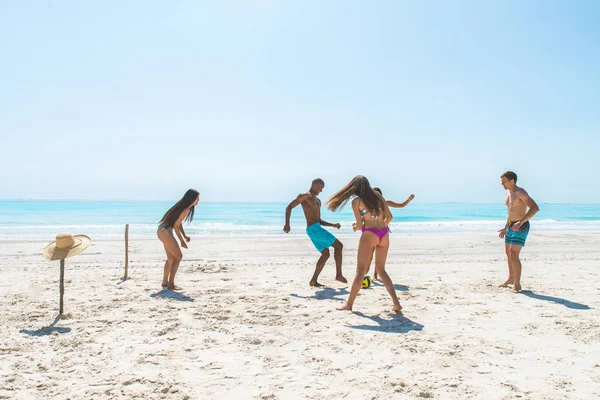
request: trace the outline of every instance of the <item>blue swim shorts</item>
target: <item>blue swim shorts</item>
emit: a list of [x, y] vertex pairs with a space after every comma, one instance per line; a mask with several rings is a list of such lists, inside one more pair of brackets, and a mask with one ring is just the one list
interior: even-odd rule
[[507, 228], [505, 236], [505, 243], [512, 245], [524, 246], [530, 229], [530, 225], [529, 221], [525, 222], [521, 227], [519, 231], [512, 230], [512, 225], [517, 221], [510, 221], [510, 219], [507, 223]]
[[328, 231], [323, 228], [320, 223], [314, 223], [306, 228], [307, 234], [318, 251], [321, 252], [325, 249], [331, 247], [336, 240], [337, 240], [335, 236]]

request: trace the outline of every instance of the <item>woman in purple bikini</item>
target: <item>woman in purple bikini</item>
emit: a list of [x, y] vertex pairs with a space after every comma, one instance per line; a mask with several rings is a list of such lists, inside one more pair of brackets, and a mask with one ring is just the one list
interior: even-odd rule
[[[386, 200], [388, 207], [399, 208], [403, 208], [407, 206], [415, 197], [415, 195], [411, 194], [407, 199], [406, 201], [402, 203], [398, 203], [391, 200]], [[372, 189], [383, 196], [381, 189], [377, 187], [375, 187]], [[374, 256], [375, 250], [376, 249], [373, 249], [373, 253], [369, 261], [369, 269]], [[374, 280], [378, 280], [378, 274], [376, 270], [374, 272], [373, 278]], [[369, 270], [368, 268], [367, 273], [368, 275]]]
[[388, 226], [392, 219], [392, 215], [383, 196], [372, 189], [366, 177], [357, 175], [351, 182], [331, 197], [327, 203], [329, 210], [336, 211], [344, 206], [352, 196], [356, 196], [352, 201], [352, 207], [356, 220], [354, 230], [362, 229], [362, 233], [358, 246], [357, 267], [356, 274], [352, 283], [349, 298], [344, 306], [337, 308], [339, 310], [351, 310], [355, 299], [361, 287], [364, 276], [368, 270], [371, 256], [375, 250], [375, 268], [392, 299], [393, 305], [393, 310], [399, 312], [402, 308], [399, 302], [391, 279], [384, 268], [389, 248], [389, 230]]

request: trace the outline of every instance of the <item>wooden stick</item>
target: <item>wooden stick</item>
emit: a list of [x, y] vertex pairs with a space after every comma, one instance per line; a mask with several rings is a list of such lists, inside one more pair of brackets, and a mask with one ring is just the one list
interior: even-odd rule
[[62, 315], [64, 310], [63, 306], [64, 292], [64, 280], [65, 260], [61, 258], [60, 263], [60, 284], [59, 288], [60, 294], [59, 315]]
[[128, 279], [128, 264], [129, 260], [128, 255], [128, 240], [129, 228], [129, 224], [126, 224], [125, 233], [125, 273], [123, 281]]

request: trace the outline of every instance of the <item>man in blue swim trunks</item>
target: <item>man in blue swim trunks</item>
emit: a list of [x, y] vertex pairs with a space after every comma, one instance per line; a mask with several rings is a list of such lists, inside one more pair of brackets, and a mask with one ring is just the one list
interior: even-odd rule
[[317, 178], [312, 183], [310, 190], [304, 194], [300, 194], [286, 207], [286, 221], [283, 231], [287, 234], [290, 230], [290, 218], [292, 209], [301, 204], [302, 206], [307, 223], [306, 232], [316, 248], [322, 255], [317, 262], [314, 274], [310, 282], [310, 286], [320, 287], [323, 286], [317, 280], [326, 262], [330, 256], [329, 246], [334, 248], [334, 257], [336, 265], [336, 280], [347, 284], [347, 280], [342, 273], [342, 256], [343, 244], [334, 236], [322, 226], [334, 227], [338, 229], [341, 227], [339, 223], [330, 223], [322, 220], [320, 212], [321, 202], [317, 196], [321, 193], [325, 185], [323, 179]]
[[522, 266], [519, 258], [520, 252], [524, 246], [529, 232], [530, 227], [529, 220], [539, 211], [539, 207], [523, 188], [517, 186], [517, 174], [511, 171], [507, 171], [501, 175], [501, 184], [507, 191], [505, 199], [505, 204], [508, 208], [508, 219], [505, 227], [498, 231], [499, 237], [505, 239], [505, 250], [507, 255], [508, 261], [509, 274], [508, 279], [499, 287], [506, 287], [512, 284], [515, 292], [521, 292], [521, 276]]

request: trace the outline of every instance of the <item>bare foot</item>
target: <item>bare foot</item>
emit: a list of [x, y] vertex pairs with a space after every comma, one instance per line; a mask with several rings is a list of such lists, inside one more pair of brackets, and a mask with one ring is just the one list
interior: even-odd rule
[[167, 288], [170, 290], [182, 290], [182, 288], [174, 284], [169, 284]]
[[345, 310], [352, 311], [352, 307], [347, 304], [349, 303], [345, 303], [345, 305], [341, 307], [338, 307], [335, 309], [340, 310]]
[[508, 285], [512, 285], [513, 284], [513, 280], [510, 279], [508, 280], [503, 283], [498, 286], [500, 287], [508, 287]]
[[393, 307], [393, 311], [398, 313], [401, 312], [402, 308], [403, 307], [399, 304]]
[[312, 281], [308, 283], [310, 284], [309, 285], [313, 287], [321, 287], [325, 286], [316, 281]]
[[336, 276], [335, 280], [342, 282], [342, 283], [346, 283], [348, 282], [346, 278], [343, 276]]
[[520, 284], [515, 284], [514, 291], [515, 293], [519, 293], [521, 290], [522, 289]]
[[161, 285], [161, 287], [166, 288], [164, 287], [168, 287], [168, 282], [162, 282]]
[[377, 274], [374, 274], [374, 275], [373, 279], [376, 280], [380, 280]]

